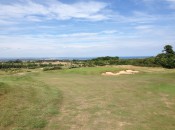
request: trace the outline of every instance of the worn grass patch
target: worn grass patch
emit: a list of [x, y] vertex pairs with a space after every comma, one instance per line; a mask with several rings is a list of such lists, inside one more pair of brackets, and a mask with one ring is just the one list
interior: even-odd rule
[[[62, 90], [64, 97], [62, 106], [61, 111], [59, 116], [53, 119], [49, 126], [54, 130], [75, 130], [79, 129], [88, 130], [112, 130], [116, 129], [127, 130], [133, 129], [146, 130], [173, 130], [175, 127], [175, 103], [174, 105], [175, 99], [174, 89], [175, 79], [174, 81], [175, 74], [173, 69], [172, 71], [159, 68], [155, 68], [127, 66], [119, 66], [117, 69], [115, 65], [114, 67], [80, 68], [72, 69], [68, 70], [54, 71], [42, 74], [38, 79], [44, 82], [46, 78], [50, 80], [49, 84], [52, 84]], [[140, 71], [140, 74], [130, 75], [113, 76], [107, 77], [101, 76], [101, 73], [107, 71], [116, 72], [127, 69], [131, 69]]]

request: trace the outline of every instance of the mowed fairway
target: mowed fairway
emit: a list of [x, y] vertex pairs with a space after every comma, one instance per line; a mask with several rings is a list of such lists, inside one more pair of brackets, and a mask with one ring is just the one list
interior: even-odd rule
[[[0, 85], [0, 129], [5, 130], [28, 130], [32, 129], [53, 130], [175, 130], [175, 70], [170, 70], [159, 68], [152, 68], [128, 66], [115, 66], [113, 67], [104, 67], [82, 68], [42, 72], [42, 71], [26, 73], [23, 75], [8, 75], [2, 74], [0, 80], [1, 84]], [[138, 70], [138, 74], [131, 75], [109, 76], [103, 76], [100, 74], [107, 71], [116, 72], [127, 69]]]

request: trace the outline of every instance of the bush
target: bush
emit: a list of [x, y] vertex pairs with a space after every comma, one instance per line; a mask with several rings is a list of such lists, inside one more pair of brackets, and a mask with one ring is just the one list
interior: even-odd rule
[[158, 64], [165, 68], [169, 68], [170, 69], [175, 68], [175, 53], [172, 48], [172, 46], [168, 45], [167, 44], [164, 48], [163, 52], [164, 52], [166, 53], [162, 53], [157, 55], [155, 60], [157, 64]]
[[172, 69], [170, 68], [175, 68], [175, 55], [171, 54], [162, 54], [164, 53], [157, 55], [156, 58], [156, 63], [162, 66], [162, 67]]
[[58, 70], [63, 69], [59, 66], [54, 66], [56, 67], [47, 67], [43, 68], [43, 71], [56, 70]]

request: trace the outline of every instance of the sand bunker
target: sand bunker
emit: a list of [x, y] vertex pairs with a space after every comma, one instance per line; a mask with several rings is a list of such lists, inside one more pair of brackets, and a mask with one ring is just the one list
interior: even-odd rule
[[113, 76], [121, 75], [125, 74], [123, 75], [134, 74], [139, 73], [139, 71], [127, 70], [125, 71], [119, 71], [118, 73], [108, 72], [102, 73], [102, 75], [109, 76]]

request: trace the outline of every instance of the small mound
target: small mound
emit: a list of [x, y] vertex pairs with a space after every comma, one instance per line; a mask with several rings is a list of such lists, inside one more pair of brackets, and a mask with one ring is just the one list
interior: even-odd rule
[[131, 70], [127, 70], [125, 71], [119, 71], [118, 73], [108, 72], [102, 73], [102, 75], [107, 76], [114, 76], [126, 74], [126, 75], [131, 74], [135, 74], [140, 72], [138, 71]]

